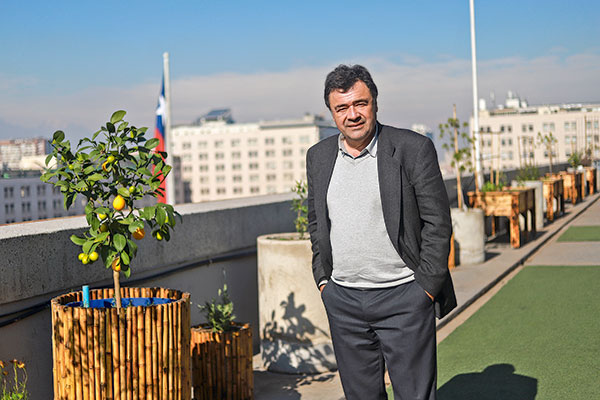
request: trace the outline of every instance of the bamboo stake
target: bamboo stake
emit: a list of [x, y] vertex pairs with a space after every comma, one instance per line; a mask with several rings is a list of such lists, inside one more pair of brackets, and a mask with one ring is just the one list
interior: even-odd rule
[[137, 307], [137, 328], [138, 350], [138, 363], [139, 385], [139, 399], [146, 399], [146, 370], [145, 363], [146, 365], [145, 348], [145, 339], [144, 330], [145, 330], [143, 309], [141, 307]]
[[158, 307], [152, 307], [151, 311], [152, 313], [152, 339], [151, 337], [152, 343], [152, 400], [159, 400], [158, 393], [159, 395], [158, 374], [159, 370], [158, 365], [159, 360], [158, 355], [158, 340], [157, 335], [159, 323], [157, 318], [158, 312]]
[[67, 391], [69, 399], [75, 398], [75, 385], [74, 354], [73, 319], [73, 309], [69, 307], [65, 307], [66, 314], [67, 318], [66, 333], [67, 337], [67, 352], [68, 358], [67, 363]]
[[168, 368], [168, 400], [174, 400], [173, 386], [174, 378], [174, 373], [173, 369], [174, 365], [174, 349], [173, 344], [174, 338], [173, 333], [173, 323], [172, 325], [173, 317], [173, 307], [169, 307], [167, 312], [168, 316], [168, 323], [167, 327], [168, 331], [168, 355], [169, 359]]
[[100, 384], [102, 396], [108, 399], [113, 398], [109, 394], [109, 383], [110, 371], [111, 355], [106, 353], [109, 347], [110, 339], [110, 331], [106, 324], [109, 320], [109, 314], [106, 312], [101, 312], [98, 309], [99, 315], [99, 329], [100, 335], [99, 339], [100, 355]]
[[75, 394], [77, 399], [83, 399], [82, 369], [81, 360], [82, 359], [80, 339], [79, 308], [73, 308], [73, 318], [74, 352], [73, 361], [75, 372]]
[[[463, 210], [463, 200], [464, 196], [462, 188], [460, 166], [458, 162], [456, 162], [456, 176], [457, 182], [458, 208]], [[453, 133], [453, 139], [455, 154], [458, 154], [459, 149], [458, 144], [458, 127], [454, 126]], [[456, 125], [456, 118], [457, 120], [456, 111], [456, 107], [457, 106], [453, 105], [453, 118], [454, 122], [453, 125]]]
[[91, 309], [93, 320], [94, 337], [93, 344], [94, 366], [94, 392], [95, 394], [94, 399], [101, 399], [100, 382], [101, 367], [100, 342], [100, 322], [99, 309]]
[[126, 307], [126, 319], [127, 323], [126, 336], [127, 343], [126, 348], [126, 364], [127, 400], [132, 400], [133, 396], [132, 384], [133, 380], [133, 352], [133, 337], [134, 337], [132, 325], [133, 325], [133, 310], [137, 307]]
[[119, 340], [119, 368], [120, 390], [120, 396], [121, 400], [127, 400], [127, 393], [126, 370], [126, 321], [125, 310], [121, 308], [122, 309], [117, 309], [119, 334], [118, 336]]
[[82, 385], [83, 383], [82, 392], [82, 398], [85, 400], [89, 400], [89, 368], [90, 364], [88, 361], [88, 354], [87, 341], [88, 337], [92, 340], [92, 336], [88, 333], [87, 326], [87, 313], [85, 308], [78, 308], [79, 318], [80, 346], [81, 365], [82, 377]]
[[182, 323], [181, 316], [182, 307], [181, 306], [181, 302], [177, 301], [175, 304], [174, 328], [175, 332], [175, 338], [176, 356], [175, 360], [176, 392], [176, 400], [181, 400], [183, 372], [182, 367], [182, 360], [181, 323]]
[[152, 328], [151, 317], [151, 313], [149, 312], [149, 308], [143, 307], [144, 317], [144, 327], [145, 325], [144, 333], [145, 355], [145, 377], [146, 377], [144, 390], [146, 398], [152, 399], [152, 372], [151, 339], [151, 332]]
[[119, 368], [120, 370], [120, 361], [119, 340], [118, 323], [119, 325], [117, 310], [118, 309], [114, 308], [109, 310], [111, 317], [111, 332], [112, 346], [113, 382], [113, 395], [115, 400], [122, 400], [120, 394], [121, 382]]
[[162, 371], [161, 386], [161, 400], [166, 400], [168, 396], [168, 362], [169, 364], [168, 351], [169, 347], [168, 342], [168, 333], [169, 329], [168, 318], [168, 307], [163, 307], [162, 330], [162, 358], [161, 367]]

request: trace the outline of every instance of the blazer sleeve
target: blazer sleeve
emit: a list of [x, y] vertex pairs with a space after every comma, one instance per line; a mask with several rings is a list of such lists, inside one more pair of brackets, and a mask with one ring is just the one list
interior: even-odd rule
[[415, 192], [420, 220], [422, 221], [419, 266], [415, 273], [415, 279], [425, 290], [435, 297], [440, 293], [445, 282], [449, 278], [448, 263], [452, 225], [447, 194], [440, 170], [436, 152], [431, 140], [425, 140], [419, 149], [411, 173], [411, 182]]
[[311, 160], [313, 152], [309, 150], [307, 153], [306, 163], [308, 188], [307, 200], [308, 216], [308, 229], [310, 236], [312, 251], [312, 270], [316, 286], [322, 281], [329, 278], [326, 274], [321, 261], [321, 256], [319, 247], [318, 222], [315, 207], [315, 185], [313, 172], [314, 165]]

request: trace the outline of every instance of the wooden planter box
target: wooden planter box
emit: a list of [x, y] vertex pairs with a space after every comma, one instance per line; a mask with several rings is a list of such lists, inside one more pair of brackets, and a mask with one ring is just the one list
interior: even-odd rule
[[227, 332], [212, 332], [210, 328], [196, 327], [191, 329], [192, 376], [195, 400], [244, 400], [253, 399], [252, 329], [249, 324], [240, 325], [238, 330]]
[[[560, 178], [548, 178], [542, 180], [543, 184], [543, 192], [546, 203], [546, 217], [548, 221], [554, 221], [555, 216], [564, 214], [564, 205], [565, 201], [564, 194], [564, 181]], [[554, 209], [554, 201], [556, 201], [556, 212]]]
[[[521, 245], [521, 233], [519, 221], [519, 214], [523, 215], [525, 220], [525, 239], [527, 240], [530, 232], [534, 235], [536, 231], [535, 224], [535, 196], [533, 188], [513, 188], [508, 190], [484, 192], [468, 192], [469, 203], [471, 207], [481, 208], [484, 212], [486, 216], [499, 217], [508, 217], [510, 224], [509, 233], [511, 246], [518, 249]], [[527, 213], [531, 212], [531, 224], [530, 224]], [[495, 224], [492, 224], [492, 228], [495, 232]]]
[[592, 167], [585, 167], [585, 173], [586, 179], [588, 183], [589, 193], [590, 195], [595, 193], [597, 191], [597, 187], [596, 176], [597, 175], [596, 168]]
[[582, 181], [583, 173], [579, 172], [571, 172], [563, 171], [558, 174], [549, 175], [551, 177], [556, 178], [560, 178], [563, 180], [564, 188], [564, 192], [565, 200], [570, 200], [574, 204], [582, 200], [583, 197], [582, 192]]
[[[53, 339], [54, 398], [62, 400], [86, 399], [93, 400], [105, 399], [124, 400], [134, 399], [187, 400], [191, 399], [190, 352], [190, 295], [179, 291], [159, 288], [121, 288], [123, 298], [154, 297], [172, 299], [172, 303], [147, 306], [134, 306], [123, 308], [119, 311], [115, 308], [88, 308], [67, 306], [68, 303], [82, 301], [82, 292], [75, 292], [60, 296], [51, 300]], [[90, 290], [90, 299], [111, 299], [114, 294], [114, 289]]]

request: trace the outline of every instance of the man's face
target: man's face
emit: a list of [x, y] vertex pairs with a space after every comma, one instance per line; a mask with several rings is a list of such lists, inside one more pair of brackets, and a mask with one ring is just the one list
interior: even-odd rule
[[330, 110], [335, 123], [340, 131], [348, 141], [362, 141], [368, 139], [375, 131], [377, 106], [368, 88], [365, 83], [361, 81], [357, 81], [346, 93], [339, 90], [334, 90], [329, 94]]

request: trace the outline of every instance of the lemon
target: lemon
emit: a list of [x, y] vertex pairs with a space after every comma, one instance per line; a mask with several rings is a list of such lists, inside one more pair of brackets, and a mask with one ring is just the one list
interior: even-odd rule
[[121, 195], [117, 195], [113, 201], [113, 208], [118, 211], [122, 210], [125, 206], [125, 200]]

